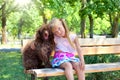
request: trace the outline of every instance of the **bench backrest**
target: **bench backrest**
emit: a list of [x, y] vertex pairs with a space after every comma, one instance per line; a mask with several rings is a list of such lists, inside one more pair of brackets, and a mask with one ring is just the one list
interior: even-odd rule
[[[120, 38], [79, 38], [79, 42], [82, 49], [83, 54], [86, 55], [90, 55], [105, 54], [119, 54], [120, 52]], [[22, 42], [22, 46], [24, 46], [27, 42], [31, 40], [32, 39], [29, 40], [28, 38], [27, 40], [23, 40]], [[54, 53], [53, 51], [52, 55], [52, 57]]]
[[79, 39], [79, 40], [82, 50], [84, 54], [85, 55], [89, 55], [104, 54], [119, 54], [120, 52], [120, 38], [87, 38], [89, 39], [86, 38], [84, 39]]

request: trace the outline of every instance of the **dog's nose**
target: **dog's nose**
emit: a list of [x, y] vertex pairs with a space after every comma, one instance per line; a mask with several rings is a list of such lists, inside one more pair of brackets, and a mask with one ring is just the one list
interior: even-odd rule
[[45, 30], [45, 36], [48, 36], [49, 35], [47, 30], [46, 32]]
[[47, 39], [48, 39], [49, 34], [48, 31], [45, 31], [44, 34], [44, 38]]

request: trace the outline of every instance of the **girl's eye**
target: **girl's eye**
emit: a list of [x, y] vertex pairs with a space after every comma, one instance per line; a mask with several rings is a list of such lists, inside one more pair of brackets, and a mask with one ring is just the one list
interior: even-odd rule
[[61, 28], [59, 27], [53, 32], [56, 34], [58, 34], [60, 32]]
[[60, 27], [57, 29], [60, 30]]

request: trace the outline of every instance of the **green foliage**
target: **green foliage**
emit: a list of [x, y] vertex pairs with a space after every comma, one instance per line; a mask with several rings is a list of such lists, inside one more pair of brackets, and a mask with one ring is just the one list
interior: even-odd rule
[[116, 55], [112, 54], [114, 55], [107, 54], [106, 55], [102, 55], [90, 56], [85, 56], [85, 60], [86, 64], [90, 63], [88, 64], [97, 63], [105, 63], [114, 62], [118, 62], [119, 60], [120, 55], [119, 57], [119, 55]]
[[112, 13], [119, 12], [120, 8], [120, 3], [119, 5], [120, 1], [120, 0], [92, 0], [91, 2], [87, 4], [87, 10], [90, 11], [91, 11], [95, 14], [97, 14], [97, 17], [101, 17], [102, 18], [106, 12], [107, 14]]
[[94, 20], [94, 34], [104, 34], [102, 35], [110, 34], [111, 28], [110, 24], [107, 20], [107, 16], [105, 17], [103, 18], [105, 19], [97, 18]]
[[[109, 55], [111, 54], [105, 54], [107, 55], [103, 55], [89, 56], [85, 56], [85, 60], [86, 64], [100, 63], [106, 63], [115, 62], [119, 62], [120, 61], [119, 57], [120, 57], [119, 55], [111, 55], [113, 54]], [[119, 80], [120, 78], [119, 73], [120, 75], [120, 71], [112, 71], [110, 72], [104, 72], [94, 73], [88, 74], [90, 73], [86, 74], [86, 80]]]
[[119, 76], [120, 72], [120, 71], [111, 71], [109, 72], [105, 72], [95, 73], [87, 74], [86, 76], [86, 80], [119, 80], [120, 78]]
[[[6, 12], [7, 14], [7, 21], [6, 28], [8, 35], [6, 35], [14, 38], [18, 38], [18, 35], [22, 36], [21, 38], [29, 38], [33, 37], [35, 33], [37, 28], [42, 24], [43, 24], [43, 17], [49, 21], [50, 19], [55, 17], [60, 18], [64, 18], [66, 21], [68, 25], [70, 30], [78, 34], [80, 34], [80, 23], [81, 19], [80, 16], [83, 15], [86, 17], [86, 28], [85, 32], [87, 36], [89, 33], [89, 20], [87, 16], [90, 14], [92, 15], [94, 22], [94, 26], [93, 24], [94, 30], [94, 34], [110, 34], [111, 32], [111, 27], [109, 18], [108, 14], [111, 14], [112, 16], [112, 22], [115, 15], [119, 13], [120, 9], [120, 0], [87, 0], [86, 7], [82, 9], [81, 8], [81, 1], [77, 0], [31, 0], [31, 1], [28, 5], [24, 6], [16, 6], [13, 1], [15, 0], [6, 0], [7, 2]], [[0, 3], [0, 9], [3, 2], [3, 0], [1, 0]], [[1, 9], [0, 11], [0, 17], [1, 15]], [[21, 29], [21, 33], [19, 32]], [[1, 31], [1, 26], [0, 29]], [[1, 21], [0, 23], [1, 25]]]
[[[8, 28], [8, 33], [10, 33], [9, 36], [14, 36], [14, 37], [18, 35], [18, 30], [20, 26], [22, 29], [22, 34], [23, 38], [26, 36], [31, 37], [35, 34], [36, 30], [42, 23], [42, 18], [43, 17], [39, 16], [39, 12], [38, 11], [33, 4], [32, 6], [31, 4], [31, 7], [25, 9], [25, 11], [23, 10], [24, 11], [20, 11], [12, 13], [11, 14], [8, 19], [7, 25], [8, 23], [8, 27], [7, 30]], [[21, 19], [22, 21], [23, 22], [20, 21]], [[35, 15], [30, 15], [33, 14]], [[22, 24], [21, 26], [19, 25]]]

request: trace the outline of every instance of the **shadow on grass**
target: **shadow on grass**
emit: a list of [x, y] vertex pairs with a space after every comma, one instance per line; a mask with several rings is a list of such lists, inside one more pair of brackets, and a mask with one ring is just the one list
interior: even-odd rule
[[23, 70], [24, 72], [22, 64], [21, 53], [19, 52], [0, 52], [0, 80], [30, 80], [29, 77], [29, 75], [24, 74], [24, 73]]

